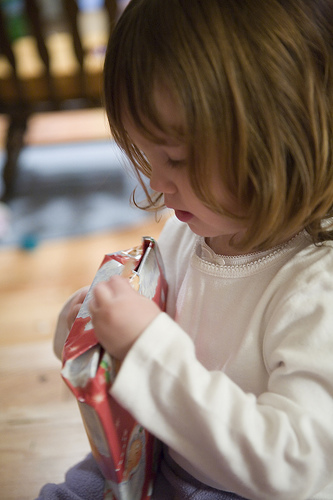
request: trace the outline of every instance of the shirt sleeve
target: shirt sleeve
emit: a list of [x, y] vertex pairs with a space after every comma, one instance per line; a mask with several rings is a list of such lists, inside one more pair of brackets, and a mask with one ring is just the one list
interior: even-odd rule
[[196, 359], [194, 345], [188, 335], [165, 313], [160, 314], [137, 341], [126, 357], [112, 388], [112, 395], [137, 418], [139, 422], [166, 444], [180, 457], [179, 463], [200, 480], [214, 487], [235, 492], [249, 499], [264, 500], [270, 499], [299, 500], [312, 498], [332, 482], [333, 460], [333, 365], [332, 361], [333, 343], [333, 300], [332, 285], [318, 289], [307, 288], [278, 301], [267, 327], [264, 354], [269, 374], [267, 391], [258, 397], [245, 392], [221, 371], [209, 371]]

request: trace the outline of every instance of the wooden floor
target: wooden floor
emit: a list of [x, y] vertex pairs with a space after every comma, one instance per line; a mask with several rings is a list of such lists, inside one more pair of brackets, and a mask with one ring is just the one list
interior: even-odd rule
[[57, 316], [63, 302], [77, 289], [91, 282], [104, 254], [139, 244], [143, 235], [157, 237], [163, 225], [152, 220], [144, 225], [119, 232], [86, 237], [63, 241], [55, 241], [44, 243], [31, 252], [12, 249], [0, 250], [0, 499], [5, 500], [35, 500], [42, 485], [47, 482], [62, 482], [66, 470], [85, 456], [89, 447], [75, 400], [60, 377], [60, 363], [55, 357], [52, 350], [52, 338]]

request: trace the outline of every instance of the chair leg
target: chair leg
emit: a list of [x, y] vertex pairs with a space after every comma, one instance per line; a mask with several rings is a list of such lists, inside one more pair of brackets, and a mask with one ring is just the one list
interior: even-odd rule
[[7, 136], [6, 149], [7, 157], [3, 172], [4, 190], [0, 200], [6, 202], [13, 196], [15, 181], [17, 176], [19, 155], [24, 145], [24, 138], [29, 114], [26, 112], [22, 112], [12, 115], [10, 124], [8, 128]]

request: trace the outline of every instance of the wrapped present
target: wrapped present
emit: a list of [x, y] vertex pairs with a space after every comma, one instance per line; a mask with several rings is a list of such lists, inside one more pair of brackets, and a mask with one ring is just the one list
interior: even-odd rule
[[119, 362], [112, 358], [96, 340], [88, 306], [94, 286], [99, 282], [106, 281], [112, 276], [121, 275], [129, 279], [132, 286], [141, 294], [157, 303], [161, 309], [165, 310], [167, 288], [162, 261], [157, 244], [152, 238], [144, 237], [141, 245], [129, 250], [106, 255], [96, 275], [74, 323], [64, 346], [62, 375], [65, 381], [76, 397], [93, 454], [106, 480], [104, 498], [120, 500], [148, 500], [151, 496], [153, 482], [157, 464], [158, 444], [153, 436], [146, 431], [110, 394], [110, 389], [119, 368]]

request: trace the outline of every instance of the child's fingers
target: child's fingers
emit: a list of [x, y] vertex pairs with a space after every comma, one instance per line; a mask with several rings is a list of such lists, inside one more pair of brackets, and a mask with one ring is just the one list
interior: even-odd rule
[[89, 287], [88, 286], [86, 287], [80, 292], [78, 298], [80, 299], [77, 301], [82, 302], [85, 298], [89, 290]]
[[78, 314], [82, 304], [75, 304], [71, 309], [68, 315], [67, 320], [68, 327], [70, 330]]
[[132, 287], [130, 287], [128, 279], [121, 276], [116, 275], [111, 277], [108, 281], [99, 283], [95, 287], [93, 291], [93, 295], [98, 304], [110, 300], [116, 296], [122, 293], [128, 293], [128, 290]]
[[89, 289], [88, 285], [87, 287], [83, 288], [75, 299], [75, 302], [81, 305], [82, 305], [83, 301], [84, 301], [87, 294], [89, 290]]
[[110, 278], [107, 283], [110, 289], [114, 294], [127, 293], [132, 289], [129, 279], [122, 276], [117, 275]]
[[129, 283], [128, 279], [117, 275], [112, 277], [108, 281], [99, 283], [95, 286], [92, 292], [92, 297], [89, 303], [89, 310], [92, 316], [95, 316], [98, 312], [104, 308], [105, 310], [109, 308], [115, 300], [124, 297], [128, 298], [128, 293], [132, 293], [132, 289]]
[[111, 288], [108, 282], [101, 282], [96, 285], [93, 290], [92, 297], [89, 303], [89, 309], [92, 314], [94, 313], [101, 307], [106, 303], [110, 302], [113, 297], [113, 293]]
[[82, 304], [89, 290], [89, 287], [87, 286], [78, 291], [74, 296], [71, 303], [71, 307], [75, 306], [77, 304], [83, 305]]
[[70, 305], [66, 320], [67, 322], [68, 329], [71, 329], [72, 326], [80, 309], [89, 289], [88, 285], [87, 287], [85, 287], [75, 294]]

